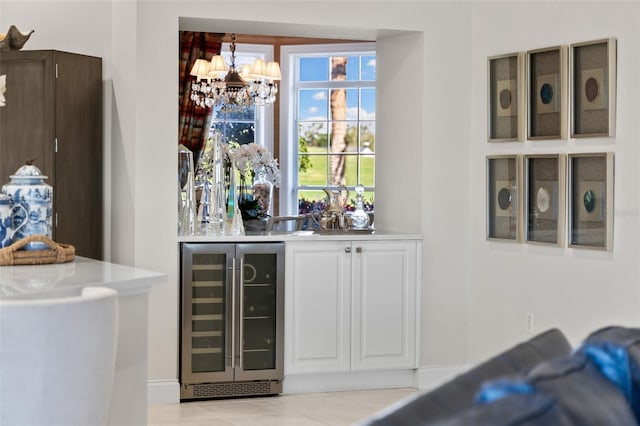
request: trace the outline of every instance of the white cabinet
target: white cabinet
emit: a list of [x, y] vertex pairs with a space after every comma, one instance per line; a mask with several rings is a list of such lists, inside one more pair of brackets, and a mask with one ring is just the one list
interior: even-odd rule
[[348, 371], [350, 367], [350, 349], [351, 329], [350, 325], [351, 301], [351, 256], [345, 253], [351, 242], [333, 242], [324, 241], [311, 243], [285, 243], [285, 374], [305, 372], [329, 372]]
[[364, 242], [352, 242], [352, 291], [351, 317], [352, 321], [351, 358], [351, 370], [363, 370], [417, 367], [416, 350], [417, 282], [417, 249], [415, 241], [396, 241]]
[[310, 242], [286, 242], [285, 277], [285, 374], [362, 371], [388, 369], [411, 369], [417, 367], [416, 343], [418, 279], [418, 240], [389, 240], [379, 241], [323, 240]]

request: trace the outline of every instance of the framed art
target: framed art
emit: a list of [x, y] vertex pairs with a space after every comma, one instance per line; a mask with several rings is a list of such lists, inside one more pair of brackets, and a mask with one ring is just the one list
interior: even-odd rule
[[520, 185], [521, 179], [521, 157], [515, 155], [487, 156], [487, 240], [521, 241], [521, 222], [519, 218], [521, 209]]
[[524, 53], [515, 53], [505, 55], [489, 57], [488, 63], [488, 142], [505, 141], [516, 141], [524, 139], [524, 92], [523, 87]]
[[610, 153], [570, 154], [568, 162], [569, 190], [569, 246], [575, 248], [588, 248], [604, 250], [612, 250], [613, 242], [613, 183], [614, 155]]
[[616, 40], [611, 38], [571, 45], [570, 63], [572, 112], [571, 123], [571, 137], [615, 137], [616, 91]]
[[534, 50], [527, 52], [527, 71], [528, 127], [528, 139], [532, 140], [547, 139], [566, 139], [568, 135], [568, 49], [565, 45], [556, 47]]
[[558, 154], [549, 155], [531, 155], [525, 156], [524, 163], [525, 196], [524, 207], [524, 215], [525, 241], [530, 242], [556, 245], [560, 246], [564, 245], [565, 215], [566, 211], [565, 202], [565, 186], [566, 156]]

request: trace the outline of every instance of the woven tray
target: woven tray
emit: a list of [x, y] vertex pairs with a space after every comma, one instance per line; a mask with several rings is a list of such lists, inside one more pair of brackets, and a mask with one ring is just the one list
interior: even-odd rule
[[[60, 244], [43, 235], [31, 235], [18, 241], [7, 247], [0, 249], [0, 266], [21, 265], [25, 265], [48, 264], [69, 262], [75, 259], [75, 249], [72, 245], [64, 244]], [[44, 242], [50, 249], [29, 251], [22, 248], [31, 242]]]

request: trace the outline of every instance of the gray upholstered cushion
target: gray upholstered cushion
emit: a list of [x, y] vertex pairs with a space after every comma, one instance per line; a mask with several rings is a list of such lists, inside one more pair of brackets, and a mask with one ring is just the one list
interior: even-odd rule
[[544, 362], [535, 367], [525, 378], [496, 380], [484, 384], [478, 399], [487, 402], [477, 404], [442, 421], [423, 423], [432, 426], [461, 426], [465, 425], [484, 426], [601, 426], [605, 425], [628, 426], [635, 426], [636, 422], [633, 414], [622, 391], [602, 374], [598, 366], [583, 352], [579, 351], [573, 355]]
[[498, 355], [431, 391], [420, 394], [380, 412], [361, 423], [362, 425], [377, 426], [385, 425], [402, 426], [412, 426], [446, 418], [467, 408], [473, 404], [475, 396], [483, 382], [502, 376], [528, 372], [533, 367], [543, 361], [559, 357], [568, 356], [571, 352], [571, 347], [565, 336], [558, 329], [551, 329], [532, 338]]
[[[524, 395], [520, 394], [513, 394], [486, 405], [475, 405], [457, 414], [442, 420], [427, 423], [422, 425], [437, 426], [498, 426], [502, 425], [517, 426], [532, 426], [536, 425], [545, 426], [574, 426], [558, 407], [554, 399], [550, 396], [539, 394]], [[417, 422], [414, 426], [421, 426]]]

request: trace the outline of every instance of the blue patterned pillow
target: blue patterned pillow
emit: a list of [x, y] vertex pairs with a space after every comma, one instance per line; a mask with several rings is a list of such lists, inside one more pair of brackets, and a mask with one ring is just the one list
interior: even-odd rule
[[[476, 398], [478, 406], [487, 408], [477, 410], [481, 413], [485, 410], [503, 412], [504, 420], [498, 415], [495, 426], [502, 425], [532, 425], [565, 424], [587, 426], [600, 426], [604, 425], [629, 426], [638, 424], [622, 390], [602, 373], [599, 367], [585, 351], [579, 350], [571, 356], [552, 360], [540, 364], [524, 377], [505, 378], [485, 383]], [[509, 416], [509, 411], [500, 410], [502, 401], [517, 396], [520, 404], [525, 404], [529, 401], [537, 407], [534, 411], [538, 416], [530, 416], [522, 420], [512, 420]], [[549, 398], [553, 403], [546, 411], [541, 410], [537, 401], [541, 398]], [[553, 422], [549, 422], [544, 416], [553, 416]]]
[[640, 328], [627, 328], [614, 326], [601, 329], [588, 336], [581, 349], [598, 367], [603, 374], [623, 392], [635, 415], [636, 421], [640, 423]]

